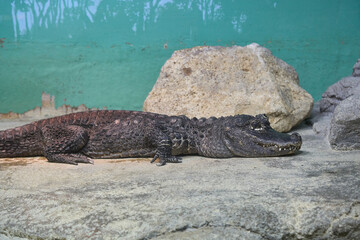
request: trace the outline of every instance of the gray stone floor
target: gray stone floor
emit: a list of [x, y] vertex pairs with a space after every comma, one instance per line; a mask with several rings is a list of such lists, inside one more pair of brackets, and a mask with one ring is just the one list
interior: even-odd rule
[[[292, 156], [268, 158], [247, 158], [213, 159], [196, 156], [184, 156], [182, 164], [168, 164], [162, 168], [149, 163], [150, 159], [96, 160], [94, 165], [80, 165], [76, 166], [51, 163], [40, 157], [34, 158], [0, 159], [0, 239], [260, 239], [360, 239], [360, 151], [344, 152], [332, 151], [326, 141], [313, 133], [311, 127], [303, 125], [297, 130], [303, 137], [304, 142], [300, 153]], [[0, 122], [0, 129], [21, 125], [25, 122]]]

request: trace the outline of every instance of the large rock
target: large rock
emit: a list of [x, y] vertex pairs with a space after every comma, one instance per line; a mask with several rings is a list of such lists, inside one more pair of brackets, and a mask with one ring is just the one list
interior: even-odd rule
[[340, 103], [335, 109], [332, 120], [330, 125], [329, 140], [330, 144], [333, 149], [340, 150], [351, 150], [360, 149], [360, 85], [357, 89], [358, 94], [352, 96], [340, 102]]
[[219, 47], [204, 46], [176, 51], [162, 68], [159, 78], [144, 103], [143, 110], [153, 112], [175, 115], [185, 115], [191, 117], [198, 117], [223, 116], [239, 114], [248, 114], [253, 115], [264, 113], [268, 115], [273, 128], [279, 131], [288, 131], [309, 115], [313, 104], [313, 97], [299, 86], [298, 76], [294, 68], [283, 61], [273, 56], [269, 50], [254, 43], [247, 46]]
[[320, 112], [333, 112], [336, 107], [340, 102], [349, 97], [355, 94], [360, 94], [356, 89], [360, 84], [360, 58], [357, 62], [353, 68], [353, 72], [352, 76], [344, 77], [339, 81], [332, 85], [324, 92], [320, 101]]

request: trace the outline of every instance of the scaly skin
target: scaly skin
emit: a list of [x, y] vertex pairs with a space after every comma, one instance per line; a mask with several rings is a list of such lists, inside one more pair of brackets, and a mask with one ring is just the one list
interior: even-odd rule
[[112, 111], [102, 110], [77, 113], [41, 120], [19, 127], [0, 132], [0, 158], [40, 156], [44, 156], [51, 162], [56, 162], [73, 164], [84, 163], [93, 163], [92, 158], [117, 158], [140, 157], [153, 157], [152, 163], [159, 157], [161, 165], [171, 162], [181, 162], [179, 155], [197, 154], [208, 157], [224, 158], [233, 157], [261, 157], [278, 156], [292, 154], [299, 150], [302, 143], [300, 135], [296, 133], [291, 135], [277, 132], [271, 128], [266, 115], [253, 116], [241, 115], [217, 118], [190, 119], [184, 116], [170, 116], [146, 112], [124, 111]]

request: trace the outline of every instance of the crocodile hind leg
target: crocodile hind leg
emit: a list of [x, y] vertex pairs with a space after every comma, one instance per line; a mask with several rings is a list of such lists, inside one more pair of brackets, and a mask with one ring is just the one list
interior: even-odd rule
[[85, 155], [81, 153], [81, 149], [87, 144], [89, 138], [87, 130], [79, 126], [71, 125], [66, 126], [46, 126], [42, 128], [42, 133], [44, 144], [44, 154], [50, 163], [51, 162], [65, 163], [77, 165], [79, 163], [89, 163], [93, 164], [93, 160]]

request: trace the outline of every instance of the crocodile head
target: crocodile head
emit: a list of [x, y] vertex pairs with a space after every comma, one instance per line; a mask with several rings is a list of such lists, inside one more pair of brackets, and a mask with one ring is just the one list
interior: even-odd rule
[[301, 136], [297, 133], [289, 134], [277, 132], [271, 127], [267, 116], [263, 114], [254, 117], [249, 115], [237, 115], [226, 120], [223, 126], [223, 142], [228, 149], [234, 156], [251, 157], [259, 157], [278, 156], [292, 154], [296, 152], [300, 149], [302, 142]]

